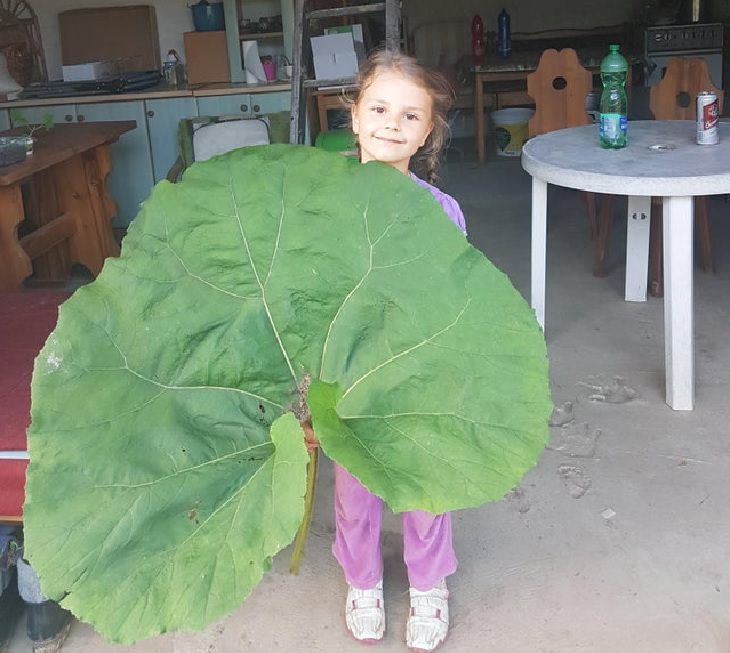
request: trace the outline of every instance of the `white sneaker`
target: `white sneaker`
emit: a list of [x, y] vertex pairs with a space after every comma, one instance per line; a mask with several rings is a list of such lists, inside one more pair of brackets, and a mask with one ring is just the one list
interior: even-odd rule
[[356, 640], [367, 643], [377, 642], [383, 638], [385, 630], [385, 617], [383, 595], [383, 584], [381, 579], [374, 588], [361, 590], [348, 585], [348, 590], [345, 609], [346, 624], [348, 629]]
[[444, 642], [448, 633], [449, 625], [448, 593], [445, 578], [436, 587], [423, 592], [410, 587], [410, 614], [407, 622], [406, 643], [411, 651], [419, 653], [433, 651]]

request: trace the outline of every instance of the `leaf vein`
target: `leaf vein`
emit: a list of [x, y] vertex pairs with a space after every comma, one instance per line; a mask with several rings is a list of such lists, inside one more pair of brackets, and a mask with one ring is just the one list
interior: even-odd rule
[[343, 399], [356, 387], [374, 373], [391, 363], [430, 343], [441, 335], [447, 332], [458, 324], [471, 302], [471, 298], [469, 298], [464, 306], [453, 321], [435, 333], [412, 346], [394, 355], [380, 363], [357, 379], [343, 394], [341, 399]]
[[368, 268], [361, 278], [343, 299], [328, 327], [327, 332], [323, 346], [320, 367], [320, 378], [322, 378], [328, 346], [331, 334], [335, 324], [347, 303], [357, 290], [360, 288], [372, 271], [373, 267], [373, 249], [374, 245], [370, 237], [368, 220], [369, 200], [363, 212], [363, 217], [365, 233], [368, 243], [369, 248], [368, 259]]
[[280, 349], [291, 374], [298, 387], [298, 381], [291, 362], [284, 346], [267, 302], [265, 288], [258, 273], [256, 265], [252, 255], [247, 235], [244, 228], [232, 182], [232, 171], [229, 164], [229, 171], [231, 176], [229, 178], [229, 184], [234, 210], [234, 216], [237, 222], [239, 229], [247, 254], [253, 272], [261, 294], [261, 300], [268, 319], [271, 326]]
[[209, 465], [218, 463], [230, 458], [252, 451], [261, 447], [267, 447], [272, 444], [269, 442], [263, 442], [243, 449], [232, 452], [190, 467], [177, 470], [173, 473], [147, 482], [135, 484], [114, 484], [96, 485], [96, 489], [122, 488], [127, 489], [132, 489], [152, 486], [178, 476], [182, 474], [194, 472]]
[[283, 188], [282, 187], [281, 211], [279, 221], [278, 229], [271, 261], [267, 275], [263, 285], [265, 287], [267, 286], [272, 273], [279, 248], [285, 210], [285, 203], [284, 199], [285, 195], [286, 178], [285, 176], [282, 182]]
[[171, 245], [169, 239], [167, 216], [163, 210], [163, 219], [166, 237], [164, 242], [166, 247], [176, 259], [188, 276], [208, 286], [212, 289], [235, 298], [243, 300], [257, 299], [257, 296], [244, 296], [225, 290], [200, 276], [193, 273], [189, 268], [183, 259]]

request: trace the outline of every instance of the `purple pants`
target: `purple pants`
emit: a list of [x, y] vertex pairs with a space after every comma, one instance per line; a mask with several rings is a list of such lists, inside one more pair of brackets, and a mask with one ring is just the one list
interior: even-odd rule
[[[343, 468], [334, 464], [335, 490], [335, 520], [336, 532], [332, 550], [335, 557], [342, 567], [348, 584], [358, 589], [369, 589], [375, 586], [383, 576], [383, 563], [381, 554], [380, 533], [383, 502], [380, 498], [372, 494], [355, 478]], [[402, 512], [403, 548], [410, 586], [420, 591], [425, 591], [434, 587], [444, 578], [456, 571], [457, 563], [453, 549], [450, 513], [435, 515], [422, 511]]]

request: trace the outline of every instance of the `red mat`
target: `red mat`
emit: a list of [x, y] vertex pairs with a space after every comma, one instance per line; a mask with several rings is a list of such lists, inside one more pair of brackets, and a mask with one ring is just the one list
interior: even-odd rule
[[[30, 387], [34, 360], [56, 323], [59, 304], [69, 297], [69, 293], [53, 292], [20, 292], [16, 293], [0, 293], [0, 451], [24, 451], [26, 447], [26, 430], [30, 421]], [[0, 520], [21, 518], [27, 460], [0, 460]]]

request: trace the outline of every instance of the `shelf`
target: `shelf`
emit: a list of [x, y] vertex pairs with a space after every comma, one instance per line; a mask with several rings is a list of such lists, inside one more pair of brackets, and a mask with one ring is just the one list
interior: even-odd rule
[[306, 88], [323, 88], [323, 90], [328, 90], [345, 87], [353, 87], [355, 84], [355, 77], [345, 77], [347, 78], [327, 79], [307, 79], [303, 80], [303, 86]]
[[278, 32], [252, 32], [240, 33], [240, 41], [265, 39], [282, 38], [283, 36], [283, 30]]
[[385, 2], [371, 4], [337, 8], [314, 10], [307, 14], [307, 19], [319, 19], [352, 16], [385, 11], [386, 6]]

